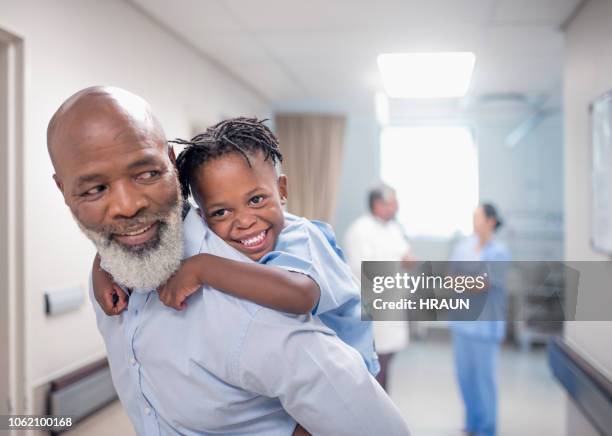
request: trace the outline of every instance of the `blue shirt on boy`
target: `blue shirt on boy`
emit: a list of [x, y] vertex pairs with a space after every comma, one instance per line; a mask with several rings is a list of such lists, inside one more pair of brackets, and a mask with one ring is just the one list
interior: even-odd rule
[[279, 236], [275, 249], [261, 258], [259, 263], [270, 265], [306, 275], [316, 282], [320, 289], [320, 299], [313, 312], [321, 321], [335, 332], [342, 341], [354, 348], [361, 354], [370, 373], [376, 375], [380, 369], [377, 356], [374, 349], [372, 322], [361, 320], [361, 302], [359, 288], [349, 267], [345, 262], [342, 250], [337, 246], [334, 232], [328, 224], [318, 221], [312, 221], [285, 213], [285, 226]]

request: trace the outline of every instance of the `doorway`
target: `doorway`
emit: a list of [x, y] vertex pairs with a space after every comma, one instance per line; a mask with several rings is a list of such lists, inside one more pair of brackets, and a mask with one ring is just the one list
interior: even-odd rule
[[23, 310], [24, 306], [23, 285], [23, 98], [23, 43], [18, 37], [0, 29], [0, 415], [7, 414], [23, 413], [25, 405], [24, 396], [24, 341], [25, 335]]

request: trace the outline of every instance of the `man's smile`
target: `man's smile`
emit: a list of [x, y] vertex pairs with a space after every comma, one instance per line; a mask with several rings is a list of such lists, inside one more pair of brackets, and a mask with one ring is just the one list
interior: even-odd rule
[[155, 221], [155, 222], [127, 232], [119, 233], [113, 233], [111, 237], [122, 245], [131, 246], [141, 245], [145, 243], [154, 238], [158, 231], [159, 227], [159, 221]]

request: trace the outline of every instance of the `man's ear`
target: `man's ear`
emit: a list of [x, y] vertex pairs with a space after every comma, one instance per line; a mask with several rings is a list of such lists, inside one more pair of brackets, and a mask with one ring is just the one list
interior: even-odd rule
[[60, 191], [61, 192], [64, 199], [64, 203], [68, 206], [70, 207], [70, 206], [66, 198], [63, 182], [61, 180], [58, 176], [57, 174], [53, 174], [53, 179], [57, 187]]
[[64, 194], [64, 187], [62, 182], [57, 175], [58, 174], [53, 174], [53, 179], [56, 185], [62, 194], [63, 196]]
[[286, 204], [288, 192], [287, 189], [287, 176], [283, 174], [281, 174], [278, 178], [278, 186], [281, 202], [282, 205]]
[[176, 158], [174, 150], [172, 145], [168, 145], [168, 155], [174, 167], [176, 168]]

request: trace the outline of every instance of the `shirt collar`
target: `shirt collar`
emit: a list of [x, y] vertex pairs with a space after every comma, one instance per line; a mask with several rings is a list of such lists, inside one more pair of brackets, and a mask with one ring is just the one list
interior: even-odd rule
[[209, 231], [207, 226], [202, 218], [192, 206], [183, 220], [183, 254], [184, 258], [192, 256], [201, 252], [202, 247]]
[[391, 224], [391, 223], [395, 221], [395, 219], [393, 219], [386, 221], [378, 217], [371, 213], [369, 214], [372, 220], [381, 226], [387, 226]]

